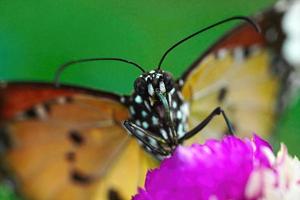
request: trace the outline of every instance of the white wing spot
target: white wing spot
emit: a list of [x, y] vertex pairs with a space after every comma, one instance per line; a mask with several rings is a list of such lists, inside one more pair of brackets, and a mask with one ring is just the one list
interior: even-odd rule
[[242, 47], [237, 47], [233, 50], [234, 58], [235, 62], [240, 63], [243, 61], [244, 57], [244, 52]]
[[260, 51], [261, 49], [259, 45], [251, 45], [253, 46], [249, 47], [250, 54], [251, 56], [256, 55], [259, 53], [260, 53]]
[[220, 59], [224, 59], [228, 53], [228, 51], [224, 48], [223, 48], [218, 51], [217, 52], [217, 58]]
[[66, 97], [58, 97], [56, 100], [58, 104], [62, 104], [61, 105], [66, 103]]
[[123, 95], [120, 99], [121, 102], [124, 103], [125, 103], [125, 97]]
[[47, 118], [47, 112], [44, 107], [44, 106], [40, 104], [36, 106], [35, 106], [34, 110], [35, 109], [37, 114], [39, 117], [39, 118], [43, 119]]

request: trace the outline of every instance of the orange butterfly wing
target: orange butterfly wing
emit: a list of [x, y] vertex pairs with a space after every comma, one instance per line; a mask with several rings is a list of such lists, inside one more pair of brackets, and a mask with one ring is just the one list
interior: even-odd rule
[[122, 199], [130, 199], [130, 195], [134, 194], [138, 184], [142, 182], [145, 173], [151, 162], [149, 157], [139, 146], [135, 140], [129, 137], [121, 123], [129, 117], [127, 108], [118, 102], [118, 96], [110, 94], [66, 87], [56, 89], [50, 85], [42, 84], [9, 84], [1, 89], [1, 124], [2, 128], [1, 137], [5, 139], [5, 146], [1, 162], [1, 166], [6, 168], [15, 178], [17, 188], [22, 194], [31, 199], [112, 199], [118, 196]]
[[[281, 101], [280, 97], [283, 91], [289, 67], [282, 62], [280, 66], [273, 65], [273, 60], [280, 61], [280, 51], [279, 47], [283, 37], [275, 22], [280, 22], [281, 14], [277, 13], [273, 9], [258, 17], [257, 19], [262, 29], [262, 33], [257, 33], [251, 26], [244, 24], [237, 27], [220, 40], [192, 65], [192, 67], [183, 75], [182, 80], [184, 84], [182, 89], [183, 95], [189, 103], [190, 107], [189, 124], [191, 129], [206, 117], [216, 107], [221, 106], [225, 111], [232, 123], [238, 135], [243, 136], [249, 136], [254, 132], [265, 136], [271, 134], [280, 108]], [[228, 131], [224, 120], [221, 116], [213, 119], [209, 125], [203, 129], [201, 136], [191, 139], [191, 142], [203, 138], [219, 137]], [[271, 39], [270, 30], [276, 31], [276, 38]]]

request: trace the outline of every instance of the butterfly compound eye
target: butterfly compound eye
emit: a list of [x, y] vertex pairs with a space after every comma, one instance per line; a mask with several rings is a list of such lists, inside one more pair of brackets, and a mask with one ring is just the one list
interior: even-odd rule
[[146, 88], [147, 90], [146, 81], [141, 77], [140, 77], [136, 79], [134, 85], [135, 92], [141, 95], [147, 94], [146, 93]]
[[168, 73], [164, 73], [163, 80], [164, 78], [165, 87], [167, 91], [169, 91], [174, 87], [174, 83], [175, 83], [171, 74]]

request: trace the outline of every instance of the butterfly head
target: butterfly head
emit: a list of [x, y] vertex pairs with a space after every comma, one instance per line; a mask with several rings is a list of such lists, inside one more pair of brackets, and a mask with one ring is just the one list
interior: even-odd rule
[[[136, 79], [134, 85], [134, 91], [130, 98], [129, 110], [131, 115], [131, 122], [135, 124], [136, 128], [129, 128], [129, 132], [136, 136], [140, 137], [144, 142], [149, 143], [157, 149], [163, 149], [170, 152], [178, 145], [177, 140], [184, 134], [186, 127], [187, 109], [181, 94], [180, 88], [178, 84], [170, 74], [162, 70], [158, 69], [143, 74]], [[154, 141], [152, 136], [155, 136], [158, 140]]]
[[141, 96], [144, 100], [145, 99], [149, 100], [151, 106], [153, 106], [159, 99], [158, 95], [161, 94], [165, 96], [166, 94], [176, 87], [175, 82], [172, 76], [168, 73], [161, 70], [152, 70], [152, 71], [145, 73], [136, 79], [134, 85], [134, 89], [136, 94]]

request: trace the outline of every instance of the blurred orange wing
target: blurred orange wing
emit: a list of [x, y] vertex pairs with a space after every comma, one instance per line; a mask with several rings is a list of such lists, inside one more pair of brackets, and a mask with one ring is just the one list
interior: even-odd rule
[[131, 195], [135, 193], [138, 183], [142, 183], [146, 170], [152, 162], [148, 155], [140, 148], [135, 140], [129, 137], [122, 125], [122, 121], [128, 119], [129, 115], [126, 107], [119, 102], [119, 97], [113, 94], [65, 86], [58, 89], [46, 84], [18, 83], [2, 85], [1, 92], [1, 149], [2, 153], [1, 168], [12, 177], [21, 194], [30, 199], [130, 199]]
[[[278, 112], [281, 108], [282, 102], [282, 94], [285, 88], [289, 67], [284, 63], [280, 57], [280, 45], [283, 39], [283, 35], [280, 28], [281, 14], [271, 10], [256, 18], [262, 29], [262, 33], [257, 33], [253, 28], [245, 24], [239, 26], [233, 30], [220, 40], [192, 65], [192, 67], [186, 71], [180, 81], [184, 83], [182, 89], [183, 95], [189, 103], [190, 107], [189, 124], [191, 129], [205, 118], [216, 107], [221, 106], [225, 111], [231, 121], [239, 136], [250, 136], [253, 132], [265, 136], [271, 134]], [[203, 131], [200, 138], [220, 137], [228, 131], [225, 123], [223, 117], [215, 117]], [[193, 141], [198, 140], [200, 136], [191, 139]]]

